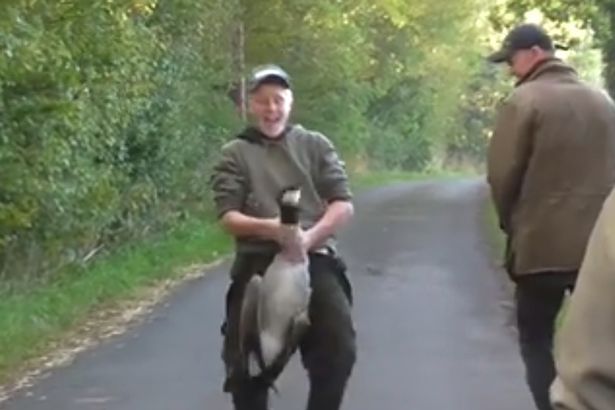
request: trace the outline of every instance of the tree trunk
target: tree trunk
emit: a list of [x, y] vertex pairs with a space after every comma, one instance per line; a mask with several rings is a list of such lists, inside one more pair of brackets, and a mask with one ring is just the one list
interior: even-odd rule
[[606, 33], [602, 41], [603, 62], [604, 62], [603, 74], [605, 82], [605, 86], [611, 97], [615, 98], [615, 19], [615, 2], [611, 1], [602, 1], [602, 12], [606, 14], [608, 33]]
[[611, 39], [606, 43], [606, 47], [603, 49], [604, 57], [604, 72], [605, 86], [611, 97], [615, 99], [615, 39]]
[[235, 29], [233, 45], [233, 57], [235, 77], [236, 81], [235, 92], [236, 97], [235, 101], [239, 114], [244, 122], [246, 119], [246, 92], [245, 69], [245, 40], [244, 25], [242, 19], [238, 18]]

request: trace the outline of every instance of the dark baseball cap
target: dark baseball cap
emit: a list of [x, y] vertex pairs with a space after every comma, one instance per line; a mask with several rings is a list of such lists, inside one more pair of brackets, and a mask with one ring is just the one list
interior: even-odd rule
[[290, 90], [291, 86], [290, 76], [279, 66], [272, 64], [257, 66], [252, 72], [248, 82], [248, 92], [255, 92], [262, 84], [274, 84], [279, 85]]
[[554, 44], [550, 36], [540, 27], [534, 24], [523, 24], [516, 27], [508, 33], [503, 42], [501, 49], [488, 56], [487, 60], [494, 63], [501, 63], [510, 60], [514, 53], [520, 50], [528, 49], [537, 46], [546, 51], [554, 51], [556, 48], [565, 49], [564, 47]]

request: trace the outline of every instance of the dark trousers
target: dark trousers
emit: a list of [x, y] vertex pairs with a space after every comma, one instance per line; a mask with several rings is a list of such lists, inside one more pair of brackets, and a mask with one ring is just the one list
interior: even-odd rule
[[[340, 408], [348, 380], [354, 365], [356, 353], [355, 332], [351, 314], [352, 295], [350, 285], [345, 275], [345, 267], [339, 257], [326, 255], [314, 254], [310, 256], [310, 269], [312, 293], [309, 309], [310, 327], [302, 339], [299, 346], [303, 364], [308, 373], [310, 388], [307, 406], [307, 410], [336, 410]], [[235, 261], [232, 274], [234, 279], [227, 295], [227, 309], [224, 336], [223, 358], [228, 372], [224, 390], [231, 393], [236, 410], [268, 410], [268, 396], [269, 386], [261, 381], [248, 378], [245, 369], [241, 369], [238, 341], [239, 314], [245, 285], [252, 274], [262, 274], [272, 259], [272, 255], [260, 255], [238, 256]]]
[[553, 354], [553, 342], [556, 320], [564, 299], [567, 290], [572, 290], [577, 276], [577, 272], [548, 272], [523, 276], [516, 279], [516, 297], [517, 321], [521, 354], [525, 364], [527, 381], [537, 408], [541, 410], [552, 410], [549, 398], [549, 389], [556, 375]]

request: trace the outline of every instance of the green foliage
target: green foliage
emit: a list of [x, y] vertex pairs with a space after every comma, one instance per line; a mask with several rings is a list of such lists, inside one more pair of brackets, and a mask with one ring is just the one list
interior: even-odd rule
[[[87, 323], [87, 336], [92, 337], [92, 323], [87, 322], [93, 313], [110, 312], [124, 311], [122, 301], [144, 298], [144, 288], [184, 276], [187, 267], [209, 263], [226, 253], [232, 244], [222, 230], [208, 218], [201, 217], [188, 219], [161, 235], [139, 243], [135, 246], [127, 246], [83, 269], [76, 267], [56, 276], [51, 284], [26, 290], [20, 288], [8, 289], [0, 286], [0, 326], [3, 330], [0, 334], [0, 384], [11, 380], [9, 376], [30, 360], [41, 356], [60, 342], [75, 342], [75, 333], [67, 335], [67, 330], [74, 330], [75, 326]], [[98, 318], [94, 323], [97, 328], [105, 323]]]
[[360, 159], [369, 163], [371, 167], [388, 167], [421, 170], [446, 155], [446, 147], [452, 131], [460, 125], [455, 119], [460, 95], [472, 77], [476, 58], [482, 51], [482, 44], [479, 40], [481, 27], [477, 22], [481, 15], [474, 0], [465, 0], [452, 3], [443, 0], [433, 1], [428, 5], [418, 0], [368, 2], [364, 1], [341, 1], [334, 5], [319, 1], [293, 1], [271, 3], [271, 7], [263, 8], [259, 2], [245, 2], [243, 13], [247, 35], [247, 60], [251, 63], [278, 62], [287, 67], [296, 79], [297, 107], [296, 120], [327, 133], [350, 160]]
[[[569, 0], [505, 0], [498, 7], [493, 9], [492, 20], [496, 28], [502, 29], [506, 26], [524, 19], [527, 13], [531, 11], [538, 11], [546, 18], [544, 22], [556, 40], [572, 48], [572, 60], [580, 67], [581, 71], [590, 82], [601, 85], [603, 76], [606, 87], [611, 94], [615, 96], [615, 0], [589, 0], [585, 1]], [[598, 55], [596, 48], [600, 50]]]
[[481, 68], [478, 60], [483, 51], [482, 33], [486, 20], [479, 0], [432, 0], [337, 1], [309, 0], [228, 1], [218, 0], [111, 0], [100, 2], [81, 0], [52, 2], [13, 0], [0, 4], [0, 236], [0, 277], [39, 277], [88, 260], [101, 249], [108, 249], [144, 235], [164, 230], [209, 204], [207, 178], [221, 144], [241, 125], [227, 94], [237, 79], [237, 57], [243, 52], [232, 39], [240, 22], [245, 28], [245, 68], [271, 61], [285, 66], [294, 78], [296, 98], [295, 120], [330, 135], [350, 166], [417, 171], [439, 167], [453, 154], [478, 153], [475, 131], [462, 108], [473, 97], [466, 95]]
[[0, 79], [0, 267], [4, 275], [26, 275], [52, 271], [68, 262], [79, 261], [98, 247], [137, 236], [146, 229], [175, 220], [196, 204], [206, 204], [207, 188], [204, 182], [213, 150], [211, 145], [227, 134], [234, 121], [223, 90], [214, 88], [229, 81], [225, 68], [229, 59], [222, 36], [231, 16], [221, 2], [175, 2], [173, 7], [156, 7], [155, 2], [122, 1], [16, 2], [0, 5]]

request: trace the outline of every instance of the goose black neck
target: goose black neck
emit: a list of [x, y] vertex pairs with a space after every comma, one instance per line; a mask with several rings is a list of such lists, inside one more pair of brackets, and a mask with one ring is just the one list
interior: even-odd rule
[[299, 222], [299, 207], [295, 205], [286, 205], [282, 204], [280, 208], [280, 215], [281, 223], [285, 225], [297, 225]]

